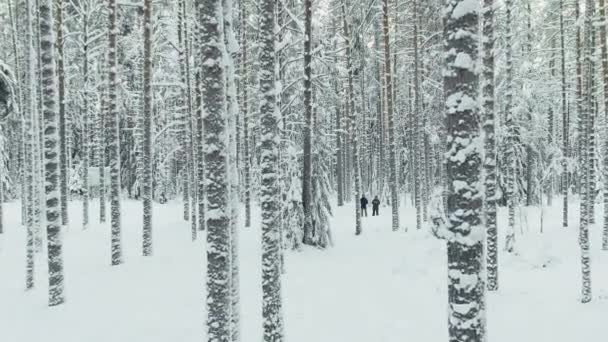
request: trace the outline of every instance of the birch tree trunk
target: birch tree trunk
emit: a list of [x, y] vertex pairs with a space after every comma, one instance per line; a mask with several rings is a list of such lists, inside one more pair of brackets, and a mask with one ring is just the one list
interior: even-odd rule
[[482, 220], [482, 193], [480, 188], [482, 163], [481, 156], [480, 117], [478, 103], [478, 89], [479, 77], [478, 73], [479, 27], [479, 5], [469, 6], [472, 2], [468, 0], [448, 0], [444, 10], [444, 45], [446, 67], [444, 71], [445, 107], [447, 119], [447, 161], [449, 190], [448, 211], [448, 228], [451, 233], [447, 243], [448, 257], [449, 341], [456, 342], [485, 341], [486, 328], [485, 309], [484, 249], [485, 230]]
[[496, 184], [496, 157], [495, 124], [494, 104], [495, 100], [494, 87], [494, 0], [484, 0], [483, 19], [482, 30], [483, 28], [483, 56], [482, 56], [483, 68], [482, 104], [483, 108], [484, 148], [485, 153], [484, 168], [484, 183], [485, 187], [484, 202], [484, 207], [485, 221], [487, 232], [487, 276], [488, 290], [493, 291], [498, 290], [498, 276], [497, 225]]
[[55, 69], [52, 6], [52, 0], [41, 0], [39, 4], [40, 25], [39, 27], [41, 39], [40, 44], [41, 52], [43, 99], [44, 133], [44, 160], [45, 182], [46, 219], [49, 283], [49, 306], [55, 306], [61, 304], [65, 301], [64, 294], [64, 286], [62, 248], [59, 188], [60, 165], [59, 156], [60, 151], [59, 130], [59, 115], [57, 105], [57, 89]]

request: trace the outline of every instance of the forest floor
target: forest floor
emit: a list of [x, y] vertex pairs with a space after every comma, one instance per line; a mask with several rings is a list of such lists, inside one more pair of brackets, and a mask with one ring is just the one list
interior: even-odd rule
[[[156, 206], [154, 214], [154, 257], [141, 257], [141, 206], [138, 202], [123, 201], [123, 233], [125, 263], [117, 267], [110, 266], [110, 224], [93, 224], [84, 232], [81, 227], [81, 206], [79, 202], [70, 203], [71, 224], [64, 235], [64, 260], [67, 303], [59, 307], [47, 308], [46, 262], [43, 253], [37, 254], [35, 289], [25, 293], [25, 231], [19, 223], [20, 209], [17, 203], [5, 204], [5, 233], [0, 236], [0, 335], [2, 341], [13, 342], [197, 342], [204, 341], [205, 321], [205, 257], [203, 239], [191, 243], [190, 224], [182, 220], [182, 206], [176, 202]], [[381, 216], [363, 218], [363, 235], [354, 236], [354, 208], [350, 205], [336, 209], [333, 225], [334, 247], [324, 251], [313, 249], [286, 253], [286, 273], [283, 279], [283, 289], [286, 342], [387, 342], [408, 341], [447, 342], [447, 304], [446, 254], [444, 243], [431, 235], [427, 229], [415, 231], [415, 214], [411, 207], [401, 209], [402, 230], [391, 232], [390, 208], [381, 207]], [[537, 342], [604, 341], [608, 314], [608, 252], [601, 252], [601, 224], [594, 226], [591, 233], [592, 253], [593, 302], [586, 304], [579, 304], [580, 270], [576, 215], [571, 215], [571, 228], [561, 228], [561, 202], [555, 199], [555, 207], [544, 211], [544, 233], [540, 233], [540, 209], [534, 208], [520, 216], [523, 223], [516, 236], [516, 253], [509, 255], [501, 250], [499, 257], [500, 273], [500, 290], [487, 296], [488, 341], [496, 342]], [[261, 262], [259, 220], [255, 220], [252, 228], [243, 228], [240, 239], [242, 342], [261, 341]], [[93, 202], [91, 216], [98, 222], [98, 202]], [[505, 216], [501, 210], [499, 230], [504, 233]], [[578, 206], [571, 205], [571, 214], [578, 212]], [[601, 204], [596, 209], [599, 223]]]

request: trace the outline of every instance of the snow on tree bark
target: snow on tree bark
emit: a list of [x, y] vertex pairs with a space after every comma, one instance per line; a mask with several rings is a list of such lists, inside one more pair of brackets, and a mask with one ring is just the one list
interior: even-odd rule
[[[90, 143], [89, 134], [90, 125], [88, 104], [89, 96], [89, 42], [88, 7], [83, 11], [87, 14], [82, 15], [83, 21], [82, 34], [84, 43], [83, 46], [83, 83], [84, 87], [83, 94], [83, 105], [81, 114], [83, 122], [83, 149], [82, 156], [83, 178], [83, 206], [82, 219], [83, 229], [87, 229], [89, 221], [89, 211], [90, 201], [89, 185], [88, 181], [89, 177], [89, 166], [90, 162], [89, 157]], [[85, 2], [83, 6], [87, 6]]]
[[482, 104], [483, 115], [484, 143], [485, 160], [484, 161], [484, 183], [485, 187], [484, 202], [484, 207], [485, 223], [487, 231], [487, 280], [488, 290], [493, 291], [498, 289], [497, 213], [496, 194], [496, 158], [495, 121], [494, 105], [495, 101], [494, 86], [494, 11], [494, 0], [484, 0], [483, 21], [482, 28], [483, 42], [482, 55], [483, 69]]
[[316, 245], [318, 240], [318, 234], [314, 231], [312, 219], [312, 147], [311, 143], [312, 131], [312, 43], [312, 0], [304, 0], [304, 42], [304, 79], [303, 100], [304, 110], [303, 155], [302, 183], [302, 201], [304, 212], [304, 244]]
[[447, 243], [448, 259], [449, 341], [485, 341], [485, 309], [484, 248], [485, 230], [482, 220], [481, 166], [482, 141], [479, 135], [480, 117], [478, 99], [479, 68], [478, 63], [480, 2], [476, 0], [448, 0], [444, 9], [444, 34], [445, 68], [444, 72], [445, 106], [447, 125], [447, 150], [446, 157], [449, 185], [448, 212], [448, 239]]
[[591, 176], [593, 165], [592, 153], [593, 144], [591, 143], [592, 137], [593, 113], [595, 104], [593, 100], [593, 50], [594, 52], [593, 39], [592, 23], [594, 12], [594, 4], [593, 0], [587, 0], [585, 4], [584, 27], [585, 25], [584, 46], [584, 64], [583, 66], [584, 74], [583, 101], [581, 108], [582, 112], [579, 112], [580, 120], [583, 128], [582, 132], [581, 147], [581, 170], [582, 174], [581, 197], [581, 206], [579, 236], [579, 243], [581, 251], [581, 273], [582, 277], [581, 302], [586, 303], [592, 300], [590, 253], [589, 228], [591, 221], [590, 217], [593, 212], [590, 207], [593, 195], [591, 192]]
[[259, 5], [260, 16], [259, 21], [259, 54], [258, 59], [260, 67], [259, 72], [260, 119], [261, 139], [260, 143], [261, 163], [261, 184], [260, 188], [262, 244], [262, 289], [263, 341], [268, 342], [280, 342], [284, 340], [282, 311], [280, 265], [280, 219], [281, 215], [279, 179], [279, 146], [278, 113], [276, 109], [275, 52], [275, 0], [260, 0]]
[[[187, 98], [186, 89], [186, 65], [188, 56], [186, 56], [186, 46], [188, 45], [186, 33], [187, 18], [185, 14], [185, 0], [180, 0], [178, 7], [178, 15], [177, 30], [179, 46], [179, 52], [180, 75], [182, 83], [181, 95], [178, 101], [181, 125], [181, 130], [179, 137], [181, 146], [182, 172], [182, 187], [183, 209], [183, 219], [186, 221], [190, 220], [190, 195], [191, 157], [189, 153], [190, 149], [188, 143], [188, 138], [190, 134], [188, 131], [190, 117], [187, 114], [185, 99]], [[196, 227], [192, 233], [192, 240], [196, 239], [197, 234]]]
[[221, 0], [198, 0], [201, 47], [201, 77], [205, 135], [205, 170], [207, 241], [207, 336], [208, 342], [219, 341], [229, 341], [231, 337], [230, 324], [231, 293], [230, 281], [231, 275], [230, 254], [230, 212], [228, 170], [228, 143], [224, 59], [226, 55], [222, 25], [223, 16]]
[[[599, 17], [603, 20], [599, 27], [600, 29], [600, 41], [602, 65], [603, 87], [604, 109], [604, 118], [608, 118], [608, 54], [606, 20], [605, 0], [599, 0]], [[604, 216], [602, 240], [602, 250], [608, 250], [608, 182], [604, 181], [603, 195], [604, 203]], [[604, 127], [603, 156], [603, 172], [604, 180], [608, 179], [608, 152], [608, 127]]]
[[232, 0], [222, 0], [224, 25], [224, 40], [226, 48], [226, 56], [224, 57], [225, 67], [226, 91], [226, 111], [228, 118], [228, 135], [229, 139], [228, 150], [228, 175], [230, 196], [229, 200], [230, 220], [230, 260], [231, 274], [230, 278], [231, 334], [231, 341], [235, 342], [240, 341], [240, 306], [239, 287], [240, 287], [239, 276], [238, 239], [239, 239], [238, 222], [239, 217], [238, 212], [239, 207], [237, 149], [237, 119], [239, 115], [239, 110], [235, 77], [236, 73], [234, 61], [238, 58], [238, 53], [239, 47], [233, 29], [233, 4]]
[[513, 4], [512, 0], [505, 0], [506, 20], [505, 31], [506, 59], [506, 86], [507, 88], [505, 96], [505, 118], [507, 149], [506, 153], [507, 191], [508, 223], [505, 244], [505, 250], [510, 253], [514, 251], [515, 235], [515, 206], [517, 193], [516, 192], [516, 183], [515, 148], [516, 132], [514, 115], [513, 110], [513, 61], [512, 56], [513, 52], [512, 47], [512, 14]]
[[[100, 105], [97, 124], [98, 128], [97, 143], [97, 147], [99, 174], [99, 217], [100, 223], [106, 223], [106, 186], [105, 182], [106, 166], [107, 129], [106, 125], [108, 110], [108, 91], [107, 74], [105, 71], [107, 66], [101, 66], [101, 81], [99, 86], [100, 98]], [[107, 65], [107, 52], [103, 53], [104, 61]]]
[[352, 153], [352, 162], [354, 177], [354, 189], [353, 194], [355, 198], [355, 212], [356, 216], [355, 229], [355, 234], [358, 235], [362, 234], [361, 208], [358, 201], [361, 195], [360, 184], [360, 167], [358, 155], [358, 146], [357, 119], [355, 104], [355, 98], [353, 80], [354, 76], [353, 57], [353, 48], [352, 43], [351, 28], [348, 22], [346, 8], [346, 0], [342, 0], [343, 31], [346, 45], [345, 50], [347, 73], [347, 102], [345, 107], [349, 110], [346, 116], [348, 121], [348, 132], [349, 130]]
[[565, 43], [564, 17], [563, 0], [560, 0], [559, 4], [560, 20], [560, 32], [561, 54], [561, 88], [562, 110], [562, 175], [561, 180], [562, 184], [563, 206], [563, 227], [568, 227], [568, 204], [569, 182], [569, 177], [567, 163], [567, 159], [569, 156], [568, 140], [569, 126], [567, 114], [567, 105], [566, 98], [567, 94], [566, 77], [566, 66]]
[[249, 120], [248, 116], [249, 112], [248, 107], [249, 102], [248, 97], [248, 56], [247, 25], [247, 14], [248, 16], [246, 1], [241, 0], [239, 4], [239, 8], [241, 19], [240, 25], [241, 29], [240, 37], [241, 41], [240, 45], [241, 49], [240, 74], [241, 86], [241, 104], [243, 133], [243, 144], [242, 151], [243, 158], [244, 186], [245, 222], [245, 227], [250, 227], [251, 223], [251, 175], [249, 135]]
[[108, 113], [107, 117], [109, 161], [110, 167], [111, 189], [110, 199], [111, 209], [111, 261], [112, 265], [118, 265], [123, 263], [120, 203], [120, 196], [121, 188], [120, 179], [119, 118], [117, 92], [118, 88], [117, 69], [117, 7], [116, 0], [107, 0], [108, 16], [108, 58], [107, 62], [108, 66]]
[[152, 219], [153, 215], [152, 200], [152, 177], [153, 168], [152, 161], [152, 57], [152, 13], [153, 9], [151, 0], [143, 0], [143, 39], [144, 43], [143, 52], [143, 131], [143, 151], [142, 155], [143, 163], [142, 185], [143, 215], [143, 256], [151, 256], [153, 251], [152, 230]]
[[40, 44], [42, 68], [41, 72], [43, 96], [44, 138], [44, 159], [46, 218], [49, 283], [49, 306], [55, 306], [61, 304], [65, 301], [64, 294], [64, 287], [60, 209], [60, 191], [59, 187], [60, 165], [59, 157], [60, 149], [58, 122], [59, 116], [57, 105], [57, 90], [54, 55], [52, 0], [40, 0], [39, 7], [40, 23], [39, 27], [41, 39]]
[[421, 185], [423, 181], [421, 178], [421, 173], [417, 167], [420, 163], [421, 156], [420, 149], [420, 136], [422, 133], [421, 127], [420, 94], [419, 52], [418, 31], [418, 11], [417, 0], [413, 0], [413, 24], [414, 66], [414, 111], [412, 114], [412, 124], [411, 131], [413, 132], [412, 137], [412, 145], [413, 149], [412, 153], [415, 166], [413, 167], [414, 177], [414, 204], [416, 208], [416, 229], [422, 229], [422, 212]]
[[34, 161], [35, 156], [34, 151], [35, 140], [34, 136], [35, 104], [35, 73], [33, 51], [33, 30], [32, 13], [33, 9], [31, 0], [26, 0], [27, 21], [26, 40], [26, 45], [24, 49], [24, 57], [27, 64], [25, 71], [25, 77], [27, 81], [27, 85], [26, 98], [24, 112], [28, 116], [26, 119], [26, 133], [23, 139], [27, 141], [25, 148], [26, 150], [25, 157], [26, 161], [24, 167], [27, 168], [26, 175], [26, 226], [27, 231], [26, 246], [26, 289], [32, 289], [34, 286], [34, 247], [35, 243], [34, 210], [34, 180], [35, 176]]
[[65, 90], [64, 50], [64, 42], [63, 33], [64, 29], [63, 18], [63, 8], [64, 0], [55, 0], [55, 10], [56, 8], [55, 20], [57, 36], [56, 43], [56, 61], [58, 84], [59, 116], [59, 125], [60, 153], [59, 157], [60, 167], [60, 189], [61, 193], [60, 197], [61, 207], [61, 222], [64, 227], [68, 225], [68, 171], [68, 158], [66, 138], [66, 134], [67, 125], [66, 121]]
[[382, 5], [382, 9], [383, 15], [382, 19], [383, 25], [383, 32], [385, 68], [384, 72], [385, 83], [386, 89], [385, 93], [386, 99], [386, 113], [388, 120], [389, 130], [389, 164], [391, 195], [392, 219], [392, 230], [396, 232], [399, 228], [399, 206], [397, 172], [397, 160], [396, 151], [397, 147], [395, 141], [395, 133], [393, 95], [393, 86], [391, 69], [390, 56], [389, 22], [388, 9], [388, 0], [383, 0]]

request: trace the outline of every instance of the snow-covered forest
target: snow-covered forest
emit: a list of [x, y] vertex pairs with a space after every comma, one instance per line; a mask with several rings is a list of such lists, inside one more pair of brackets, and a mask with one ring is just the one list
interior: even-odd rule
[[603, 341], [608, 301], [608, 189], [608, 48], [606, 0], [0, 0], [0, 340], [14, 342], [138, 342], [195, 341], [338, 342], [425, 341], [476, 342]]

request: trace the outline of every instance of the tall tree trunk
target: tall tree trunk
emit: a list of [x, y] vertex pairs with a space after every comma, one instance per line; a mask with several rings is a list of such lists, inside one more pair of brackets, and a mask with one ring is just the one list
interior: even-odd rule
[[224, 59], [226, 53], [224, 43], [222, 5], [221, 0], [198, 0], [196, 4], [200, 10], [201, 68], [202, 97], [205, 133], [205, 183], [208, 209], [212, 214], [207, 219], [207, 321], [208, 341], [231, 341], [231, 322], [230, 318], [231, 298], [230, 280], [231, 276], [230, 257], [231, 250], [230, 237], [230, 218], [229, 185], [227, 169], [228, 157], [228, 144]]
[[506, 43], [506, 85], [507, 89], [505, 97], [505, 109], [506, 117], [505, 122], [507, 133], [506, 171], [507, 185], [508, 224], [505, 245], [505, 250], [510, 253], [514, 251], [515, 233], [515, 206], [517, 194], [516, 183], [516, 156], [515, 147], [517, 131], [515, 124], [513, 109], [513, 63], [512, 56], [513, 52], [512, 43], [512, 14], [513, 4], [512, 0], [505, 0], [506, 18], [506, 35], [505, 39]]
[[383, 30], [385, 69], [385, 74], [384, 74], [386, 89], [385, 93], [386, 97], [386, 114], [388, 119], [389, 129], [389, 161], [391, 196], [392, 218], [392, 230], [396, 232], [399, 228], [399, 209], [398, 192], [397, 169], [397, 160], [396, 151], [394, 115], [393, 100], [393, 87], [391, 69], [390, 56], [389, 22], [388, 11], [388, 0], [383, 0], [382, 6], [383, 14]]
[[[100, 96], [100, 107], [98, 121], [98, 139], [97, 143], [99, 175], [99, 218], [101, 223], [106, 223], [106, 158], [107, 136], [107, 130], [106, 123], [108, 115], [108, 81], [104, 66], [102, 66], [100, 71], [102, 74], [99, 88]], [[104, 56], [104, 61], [107, 61], [107, 52], [103, 54]]]
[[283, 329], [280, 267], [280, 198], [278, 161], [279, 153], [279, 134], [278, 123], [279, 119], [276, 109], [275, 90], [276, 86], [275, 73], [275, 20], [275, 0], [260, 0], [259, 5], [260, 15], [259, 22], [260, 52], [258, 57], [260, 68], [259, 80], [261, 137], [261, 152], [262, 156], [261, 167], [262, 178], [260, 193], [262, 213], [261, 227], [262, 231], [262, 287], [263, 341], [268, 342], [280, 342], [284, 340]]
[[111, 192], [110, 196], [111, 206], [111, 259], [112, 265], [118, 265], [123, 263], [120, 203], [120, 193], [121, 191], [120, 178], [119, 119], [117, 92], [118, 88], [117, 69], [117, 9], [116, 0], [107, 0], [109, 14], [108, 29], [108, 105], [108, 114], [107, 118], [108, 130], [108, 143], [111, 185]]
[[[603, 88], [604, 108], [604, 119], [608, 118], [608, 53], [607, 38], [606, 19], [605, 0], [599, 0], [599, 15], [601, 23], [600, 28], [600, 40], [602, 63]], [[604, 192], [603, 196], [604, 200], [604, 220], [602, 240], [602, 250], [608, 250], [608, 182], [604, 181]], [[603, 170], [604, 180], [608, 180], [608, 174], [608, 148], [608, 128], [604, 128], [603, 150], [604, 154], [603, 163]]]
[[353, 52], [351, 30], [348, 22], [346, 8], [346, 0], [342, 0], [343, 27], [346, 47], [345, 50], [348, 77], [347, 84], [347, 106], [349, 115], [347, 115], [350, 124], [349, 129], [351, 146], [353, 153], [352, 171], [354, 174], [354, 189], [356, 222], [355, 229], [355, 234], [359, 236], [362, 232], [361, 213], [361, 208], [358, 201], [361, 196], [360, 181], [360, 167], [358, 155], [358, 143], [357, 120], [355, 105], [354, 80]]
[[237, 120], [239, 113], [236, 83], [236, 73], [234, 61], [238, 58], [238, 45], [233, 28], [233, 4], [232, 0], [222, 0], [224, 25], [224, 41], [226, 48], [226, 56], [224, 57], [225, 67], [226, 93], [226, 105], [228, 140], [228, 174], [230, 198], [229, 199], [230, 221], [230, 260], [231, 274], [230, 279], [231, 335], [230, 340], [234, 342], [240, 341], [240, 308], [238, 240], [239, 238], [238, 221], [239, 217], [238, 174], [237, 157]]
[[581, 145], [582, 173], [580, 226], [579, 231], [579, 242], [581, 250], [581, 269], [582, 277], [581, 300], [582, 303], [590, 302], [592, 297], [591, 280], [589, 231], [590, 217], [592, 213], [590, 206], [591, 199], [593, 198], [591, 191], [591, 168], [593, 168], [592, 149], [591, 139], [592, 132], [594, 104], [593, 97], [593, 54], [594, 50], [592, 37], [593, 33], [592, 28], [592, 24], [594, 9], [594, 0], [587, 0], [585, 6], [584, 27], [585, 25], [584, 47], [584, 89], [583, 98], [584, 104], [580, 107], [583, 111], [579, 113], [583, 129], [582, 134]]
[[144, 44], [143, 49], [143, 140], [143, 151], [142, 155], [143, 163], [142, 195], [143, 203], [143, 255], [148, 256], [152, 255], [152, 233], [153, 201], [152, 184], [153, 179], [152, 150], [152, 78], [153, 74], [152, 67], [152, 16], [153, 6], [151, 0], [144, 0], [143, 5], [143, 40]]
[[60, 189], [61, 193], [60, 197], [61, 205], [61, 222], [63, 226], [68, 226], [68, 179], [69, 175], [68, 166], [68, 158], [66, 138], [67, 132], [65, 100], [65, 80], [64, 57], [64, 43], [63, 32], [64, 28], [63, 19], [63, 6], [64, 0], [56, 0], [56, 11], [55, 20], [57, 36], [56, 43], [56, 48], [57, 56], [56, 60], [58, 84], [59, 116], [59, 128], [60, 150], [59, 160], [60, 162]]
[[31, 0], [26, 0], [27, 19], [26, 40], [26, 46], [24, 50], [24, 58], [27, 64], [25, 71], [25, 76], [27, 83], [26, 99], [24, 113], [28, 115], [26, 131], [27, 131], [25, 138], [28, 142], [26, 146], [26, 161], [25, 166], [27, 169], [26, 174], [27, 190], [26, 207], [27, 205], [26, 222], [27, 233], [26, 246], [26, 289], [32, 289], [34, 286], [34, 268], [35, 264], [34, 255], [35, 236], [34, 217], [34, 195], [34, 180], [36, 171], [34, 168], [34, 158], [36, 158], [34, 152], [36, 139], [34, 138], [35, 102], [36, 91], [35, 86], [35, 72], [33, 50], [33, 30], [32, 13], [33, 9]]
[[567, 109], [566, 96], [567, 92], [566, 83], [566, 68], [565, 45], [565, 36], [563, 6], [563, 0], [560, 0], [559, 4], [560, 18], [560, 32], [561, 54], [561, 89], [562, 111], [562, 156], [563, 154], [562, 163], [562, 177], [561, 177], [563, 201], [563, 227], [568, 227], [568, 205], [569, 183], [569, 177], [567, 163], [567, 159], [569, 156], [568, 138], [569, 132], [569, 124], [567, 114]]
[[83, 106], [81, 115], [83, 122], [83, 132], [82, 136], [83, 146], [82, 156], [83, 178], [83, 206], [82, 219], [83, 229], [87, 229], [89, 221], [89, 201], [90, 197], [89, 188], [89, 160], [90, 138], [89, 131], [90, 127], [89, 112], [89, 50], [89, 28], [88, 23], [90, 10], [88, 7], [87, 2], [83, 2], [83, 15], [82, 13], [83, 22], [82, 35], [84, 44], [83, 45], [83, 84], [84, 88], [83, 93]]
[[248, 45], [247, 34], [248, 30], [247, 25], [247, 4], [246, 0], [241, 0], [239, 7], [241, 19], [241, 32], [240, 36], [241, 42], [241, 52], [240, 75], [241, 81], [241, 103], [243, 134], [243, 153], [244, 191], [245, 213], [245, 227], [250, 227], [251, 223], [251, 158], [250, 153], [249, 134], [248, 87]]
[[487, 228], [487, 276], [488, 290], [493, 291], [497, 290], [498, 288], [497, 214], [496, 195], [496, 158], [495, 121], [494, 104], [495, 100], [494, 85], [494, 0], [484, 0], [483, 21], [482, 27], [483, 31], [483, 54], [482, 58], [483, 66], [482, 107], [483, 112], [484, 144], [485, 159], [484, 162], [484, 183], [485, 187], [484, 204], [485, 223]]
[[[181, 96], [179, 101], [181, 126], [182, 128], [180, 135], [182, 167], [182, 181], [183, 211], [183, 217], [186, 222], [190, 219], [190, 176], [191, 176], [189, 148], [188, 143], [188, 138], [190, 134], [188, 130], [190, 118], [187, 113], [185, 100], [188, 95], [186, 93], [186, 65], [188, 56], [186, 56], [186, 48], [188, 44], [187, 38], [185, 34], [185, 28], [187, 24], [187, 18], [185, 14], [185, 9], [186, 5], [185, 0], [180, 0], [178, 12], [178, 32], [179, 52], [180, 74], [182, 83]], [[197, 235], [196, 228], [192, 232], [192, 239], [195, 240]]]
[[[534, 151], [532, 145], [532, 141], [529, 141], [526, 146], [526, 206], [532, 206], [534, 202], [533, 176], [534, 172]], [[527, 0], [526, 5], [527, 34], [527, 38], [525, 46], [525, 52], [529, 61], [532, 57], [532, 38], [531, 15], [531, 7], [530, 0]], [[529, 130], [532, 130], [532, 108], [528, 105], [526, 112]], [[526, 79], [523, 86], [527, 88], [524, 92], [528, 92], [532, 93], [532, 89], [527, 89], [530, 85]], [[531, 72], [531, 60], [528, 64], [528, 69], [524, 72]]]
[[446, 110], [448, 143], [446, 156], [448, 172], [449, 191], [448, 210], [448, 227], [451, 237], [447, 242], [448, 256], [449, 339], [453, 342], [485, 341], [485, 303], [484, 248], [485, 228], [482, 222], [482, 195], [479, 188], [482, 164], [480, 146], [480, 116], [477, 105], [479, 76], [477, 69], [479, 38], [479, 8], [475, 6], [465, 6], [471, 2], [467, 0], [449, 0], [445, 6], [444, 15], [444, 46], [446, 67], [444, 71], [445, 106]]
[[304, 45], [304, 96], [303, 100], [304, 108], [304, 115], [303, 150], [302, 190], [302, 200], [304, 212], [304, 244], [317, 245], [317, 235], [314, 229], [312, 219], [312, 148], [311, 144], [312, 126], [312, 54], [312, 0], [304, 0], [304, 14], [305, 18], [304, 23], [305, 32]]
[[61, 229], [59, 189], [60, 163], [59, 158], [60, 148], [58, 124], [59, 115], [57, 106], [56, 81], [54, 51], [52, 4], [52, 0], [41, 0], [39, 4], [40, 25], [39, 27], [41, 38], [40, 44], [41, 52], [43, 99], [44, 133], [44, 143], [45, 147], [44, 154], [46, 221], [48, 257], [49, 287], [49, 306], [55, 306], [61, 304], [65, 301], [64, 294], [64, 286]]
[[413, 168], [414, 174], [414, 195], [416, 211], [416, 229], [422, 229], [422, 207], [421, 190], [422, 180], [420, 176], [421, 174], [419, 166], [421, 160], [420, 143], [422, 131], [420, 122], [422, 121], [420, 109], [420, 96], [419, 63], [418, 30], [417, 0], [413, 0], [413, 22], [414, 26], [413, 33], [414, 57], [414, 110], [412, 114], [412, 119], [414, 127], [412, 127], [413, 135], [413, 153], [415, 167]]
[[[583, 122], [583, 79], [582, 44], [582, 34], [581, 25], [579, 24], [580, 16], [580, 0], [576, 0], [575, 5], [575, 14], [577, 30], [576, 35], [576, 102], [578, 118], [578, 127], [579, 138], [577, 144], [577, 150], [579, 158], [579, 163], [577, 173], [578, 173], [577, 192], [581, 198], [584, 191], [584, 185], [583, 185], [585, 177], [581, 170], [583, 162], [582, 154], [583, 155], [581, 139], [584, 135], [585, 128]], [[581, 200], [581, 215], [587, 203]]]

